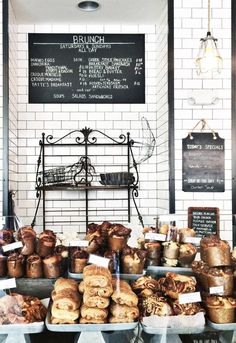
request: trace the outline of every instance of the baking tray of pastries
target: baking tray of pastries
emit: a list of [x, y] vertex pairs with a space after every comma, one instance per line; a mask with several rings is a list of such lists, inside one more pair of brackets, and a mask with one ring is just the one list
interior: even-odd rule
[[[145, 270], [143, 274], [121, 274], [123, 273], [117, 274], [112, 274], [113, 277], [117, 278], [118, 276], [118, 274], [120, 278], [126, 280], [135, 280], [144, 275], [145, 275]], [[78, 280], [82, 280], [83, 278], [83, 274], [77, 273], [73, 273], [68, 271], [68, 277], [71, 278]]]
[[213, 322], [209, 320], [207, 320], [208, 327], [209, 326], [217, 330], [236, 331], [236, 323], [232, 323], [218, 324]]
[[84, 332], [111, 331], [118, 331], [131, 330], [135, 329], [138, 324], [138, 322], [126, 323], [118, 323], [112, 324], [114, 323], [96, 324], [51, 324], [50, 319], [51, 317], [50, 310], [47, 314], [46, 320], [45, 322], [46, 326], [49, 331], [62, 332]]
[[177, 267], [173, 267], [157, 266], [148, 266], [146, 272], [148, 274], [163, 275], [168, 272], [172, 272], [185, 275], [193, 275], [193, 273], [192, 268]]

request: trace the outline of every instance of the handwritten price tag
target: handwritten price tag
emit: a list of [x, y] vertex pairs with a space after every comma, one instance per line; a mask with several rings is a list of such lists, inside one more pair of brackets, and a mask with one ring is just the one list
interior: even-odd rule
[[200, 237], [185, 237], [184, 239], [184, 243], [189, 243], [197, 245], [200, 245], [200, 242], [202, 238]]
[[11, 279], [1, 280], [0, 283], [0, 288], [1, 290], [5, 289], [16, 288], [16, 279], [14, 278], [9, 278]]
[[222, 286], [213, 286], [215, 287], [210, 287], [209, 290], [210, 294], [223, 294], [224, 292], [224, 287]]
[[201, 302], [201, 297], [200, 292], [192, 292], [194, 293], [189, 293], [179, 294], [179, 303], [182, 304], [188, 303]]
[[15, 242], [4, 246], [2, 246], [3, 252], [6, 252], [20, 248], [24, 247], [23, 246], [22, 242], [20, 240], [19, 242]]
[[88, 263], [90, 263], [103, 267], [108, 268], [108, 267], [110, 260], [107, 258], [106, 258], [92, 254], [90, 254], [89, 257]]
[[74, 240], [76, 241], [71, 241], [69, 242], [69, 246], [78, 247], [88, 247], [89, 243], [89, 241], [87, 240]]
[[146, 233], [145, 235], [145, 239], [147, 239], [159, 241], [166, 241], [166, 235], [162, 234], [154, 233]]

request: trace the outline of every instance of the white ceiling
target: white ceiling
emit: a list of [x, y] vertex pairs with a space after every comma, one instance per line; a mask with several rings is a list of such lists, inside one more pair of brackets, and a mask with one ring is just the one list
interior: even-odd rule
[[167, 0], [97, 0], [100, 4], [100, 8], [93, 12], [85, 12], [80, 10], [77, 5], [80, 0], [11, 0], [12, 5], [16, 18], [18, 24], [58, 24], [56, 23], [84, 24], [156, 24], [165, 4]]

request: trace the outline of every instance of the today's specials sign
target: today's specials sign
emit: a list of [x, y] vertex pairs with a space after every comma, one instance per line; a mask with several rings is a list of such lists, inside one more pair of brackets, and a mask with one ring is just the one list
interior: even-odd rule
[[28, 38], [29, 44], [29, 103], [145, 103], [145, 34], [29, 34]]
[[224, 192], [225, 188], [225, 162], [224, 139], [220, 138], [218, 134], [206, 133], [192, 133], [182, 140], [182, 164], [182, 189], [186, 192]]

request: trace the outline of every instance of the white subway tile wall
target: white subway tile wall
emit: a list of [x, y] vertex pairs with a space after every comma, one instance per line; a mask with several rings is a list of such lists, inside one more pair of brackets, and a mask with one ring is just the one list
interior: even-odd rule
[[[193, 59], [197, 56], [200, 38], [205, 37], [207, 30], [207, 1], [197, 0], [191, 1], [189, 0], [175, 1], [175, 17], [174, 21], [175, 31], [175, 142], [175, 150], [176, 156], [175, 160], [176, 170], [175, 174], [176, 180], [176, 213], [181, 216], [186, 215], [187, 208], [191, 206], [198, 206], [219, 207], [220, 211], [220, 234], [222, 238], [232, 242], [232, 228], [231, 215], [232, 211], [231, 196], [231, 181], [232, 177], [231, 170], [231, 53], [230, 49], [231, 43], [231, 1], [215, 0], [211, 0], [212, 12], [212, 33], [218, 40], [219, 50], [223, 58], [223, 69], [221, 74], [207, 75], [197, 76], [196, 69]], [[220, 136], [225, 139], [225, 189], [225, 193], [195, 193], [182, 191], [182, 157], [181, 144], [182, 140], [200, 119], [205, 118], [210, 127], [219, 133]], [[220, 101], [215, 105], [190, 105], [187, 100], [189, 92], [203, 88], [217, 92]]]
[[[75, 129], [81, 129], [86, 126], [103, 131], [107, 134], [116, 138], [122, 133], [130, 132], [131, 138], [137, 141], [142, 141], [141, 117], [146, 116], [155, 135], [166, 136], [167, 125], [165, 116], [167, 115], [167, 30], [166, 26], [167, 6], [163, 10], [161, 26], [149, 25], [101, 25], [98, 32], [113, 33], [145, 33], [146, 104], [28, 104], [28, 67], [27, 62], [28, 54], [27, 47], [28, 33], [44, 32], [53, 33], [86, 32], [91, 33], [95, 28], [90, 25], [85, 26], [65, 25], [49, 25], [45, 26], [35, 25], [18, 25], [18, 43], [17, 47], [18, 65], [18, 174], [18, 185], [17, 212], [24, 224], [29, 224], [32, 220], [36, 206], [35, 179], [36, 167], [39, 150], [39, 141], [42, 132], [58, 138]], [[145, 225], [153, 225], [157, 210], [157, 164], [156, 149], [150, 159], [139, 166], [140, 180], [139, 196], [137, 200], [137, 204], [143, 217]], [[48, 220], [56, 221], [68, 216], [74, 222], [84, 220], [84, 194], [72, 191], [57, 192], [49, 193], [47, 205], [50, 212], [47, 217]], [[90, 192], [91, 201], [90, 205], [93, 210], [90, 214], [90, 220], [99, 222], [114, 218], [128, 221], [123, 211], [113, 212], [114, 207], [127, 207], [124, 192], [106, 191]], [[138, 225], [138, 217], [134, 206], [131, 200], [131, 221]], [[84, 224], [72, 223], [69, 230], [76, 231], [85, 231]], [[38, 228], [42, 228], [42, 207], [40, 207], [36, 224]], [[159, 70], [162, 76], [158, 93], [157, 86], [159, 79], [157, 68], [159, 61], [164, 70]], [[52, 227], [57, 231], [68, 231], [68, 226], [59, 224]], [[157, 111], [161, 111], [162, 122], [159, 133], [157, 118]], [[63, 209], [71, 209], [70, 213], [63, 213]], [[99, 213], [98, 209], [107, 209]], [[167, 202], [167, 192], [164, 196]], [[96, 33], [98, 29], [96, 25]]]

